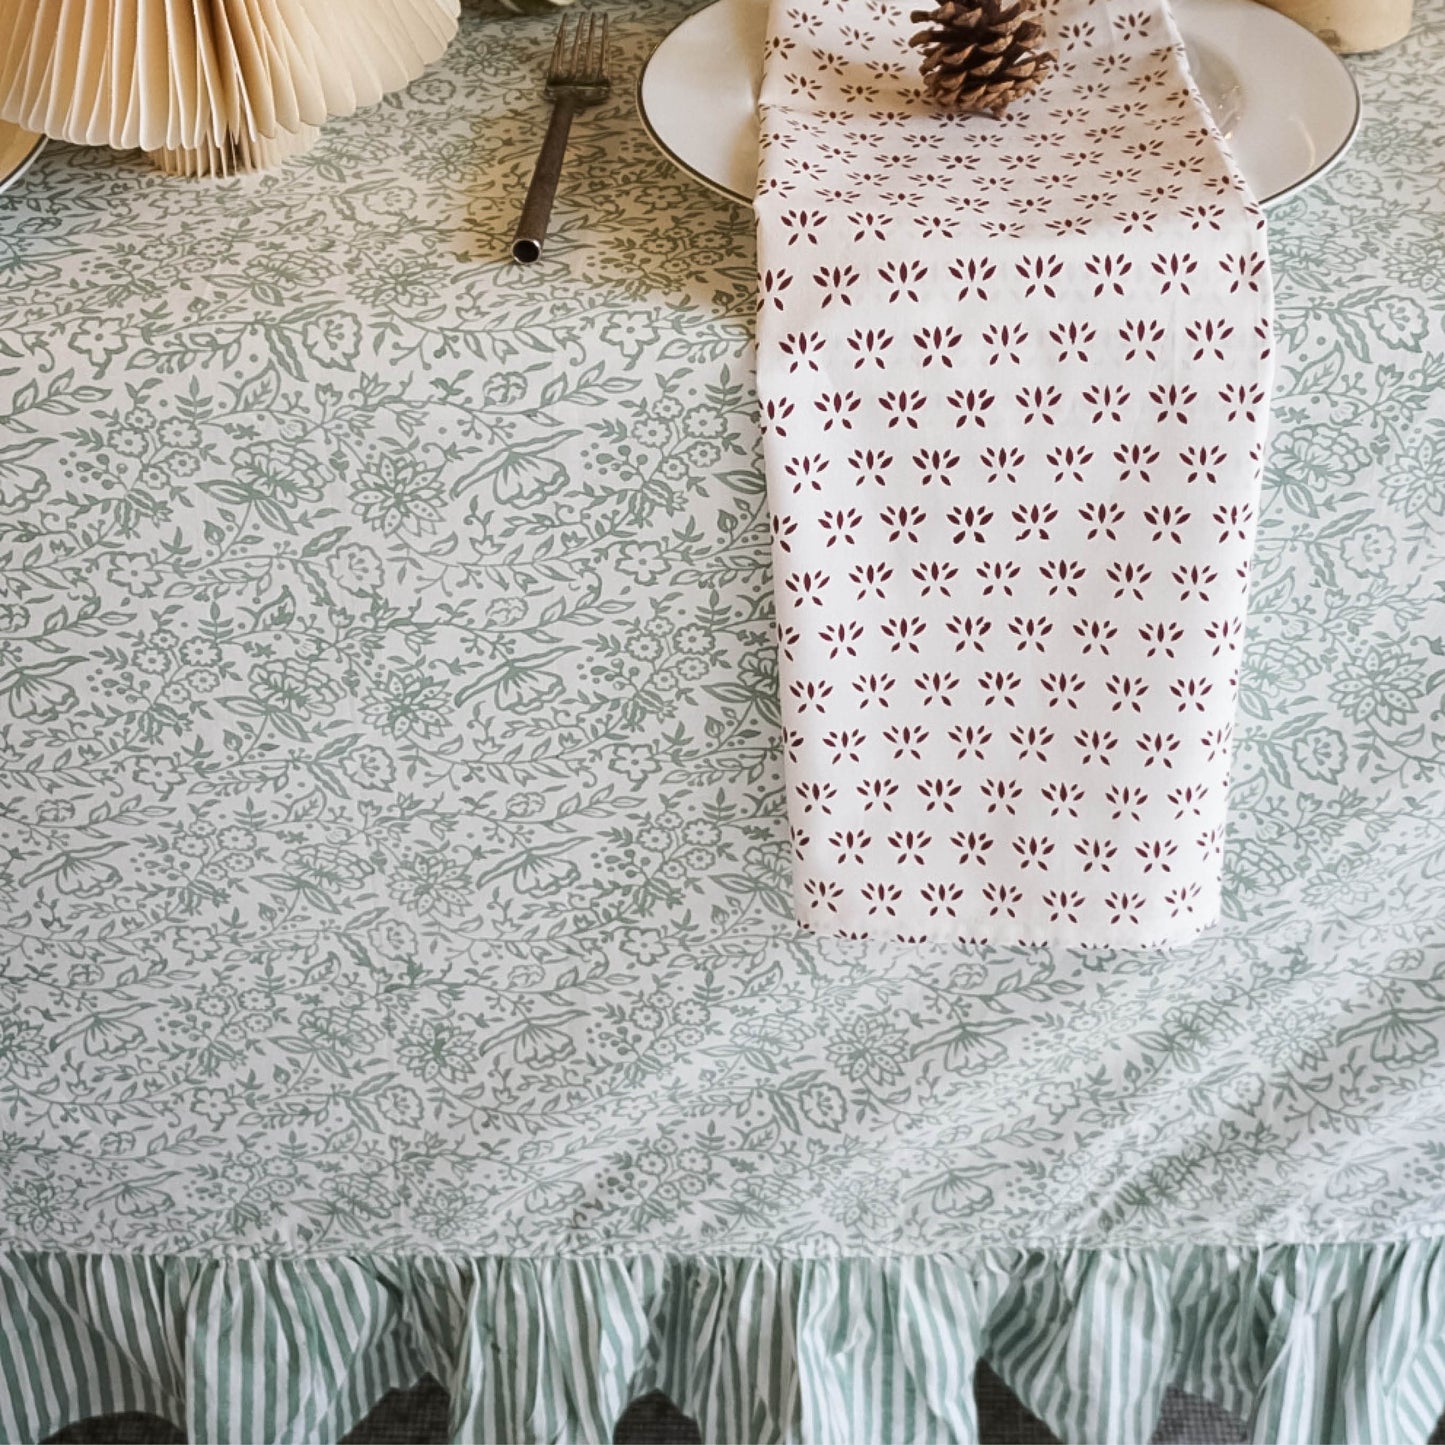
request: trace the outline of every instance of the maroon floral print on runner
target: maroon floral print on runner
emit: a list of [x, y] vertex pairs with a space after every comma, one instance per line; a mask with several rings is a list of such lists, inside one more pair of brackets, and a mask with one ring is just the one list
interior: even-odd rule
[[1178, 36], [1163, 4], [1058, 0], [1046, 13], [1059, 71], [1002, 119], [937, 115], [917, 83], [906, 8], [869, 0], [773, 0], [765, 71], [758, 222], [761, 283], [758, 374], [774, 538], [784, 742], [797, 913], [805, 927], [841, 935], [1126, 947], [1183, 943], [1217, 918], [1236, 689], [1271, 378], [1271, 294], [1263, 222], [1188, 77]]

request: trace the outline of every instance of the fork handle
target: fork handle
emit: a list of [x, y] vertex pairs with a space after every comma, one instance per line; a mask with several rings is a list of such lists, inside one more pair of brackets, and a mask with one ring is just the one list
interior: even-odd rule
[[529, 264], [540, 259], [576, 106], [572, 98], [563, 95], [555, 102], [544, 141], [539, 152], [512, 246], [512, 256], [517, 262]]

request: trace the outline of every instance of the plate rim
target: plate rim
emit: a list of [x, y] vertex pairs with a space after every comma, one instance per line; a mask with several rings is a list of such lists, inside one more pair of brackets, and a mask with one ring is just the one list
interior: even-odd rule
[[43, 133], [30, 131], [25, 127], [7, 121], [0, 123], [7, 126], [22, 136], [28, 135], [32, 138], [29, 148], [17, 163], [8, 171], [0, 175], [0, 194], [18, 182], [33, 164], [45, 147], [50, 138]]
[[[1290, 198], [1331, 169], [1340, 161], [1353, 143], [1363, 119], [1363, 102], [1356, 77], [1340, 57], [1312, 32], [1273, 7], [1255, 0], [1245, 0], [1251, 8], [1266, 11], [1325, 52], [1348, 82], [1353, 109], [1345, 134], [1337, 146], [1309, 172], [1268, 196], [1255, 198], [1261, 207], [1272, 207]], [[639, 70], [634, 92], [636, 109], [644, 129], [652, 143], [674, 167], [705, 188], [738, 204], [751, 208], [755, 198], [741, 193], [705, 174], [677, 154], [664, 140], [648, 113], [644, 99], [644, 87], [648, 73], [658, 53], [675, 34], [694, 19], [724, 3], [738, 3], [738, 0], [708, 0], [675, 23], [653, 46]], [[1179, 22], [1177, 14], [1173, 17], [1177, 27]]]
[[658, 52], [678, 30], [696, 16], [722, 2], [722, 0], [708, 0], [708, 3], [691, 12], [671, 27], [654, 45], [640, 68], [634, 90], [635, 106], [643, 127], [651, 142], [671, 164], [691, 179], [714, 193], [749, 208], [753, 206], [754, 198], [745, 196], [708, 176], [686, 161], [670, 148], [656, 129], [647, 111], [643, 97], [643, 89], [648, 71]]
[[1323, 53], [1333, 64], [1336, 74], [1343, 77], [1348, 84], [1352, 111], [1343, 136], [1337, 146], [1304, 175], [1266, 197], [1256, 197], [1260, 207], [1271, 207], [1288, 199], [1333, 168], [1344, 156], [1356, 137], [1363, 119], [1363, 100], [1357, 79], [1342, 57], [1309, 29], [1265, 0], [1211, 0], [1211, 3], [1245, 4], [1274, 18], [1262, 21], [1266, 26], [1278, 23], [1286, 27], [1282, 33], [1291, 33], [1303, 38], [1302, 43]]

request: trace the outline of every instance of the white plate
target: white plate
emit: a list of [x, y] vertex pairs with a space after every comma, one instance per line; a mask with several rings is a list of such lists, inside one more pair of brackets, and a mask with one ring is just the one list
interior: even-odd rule
[[[1340, 59], [1307, 30], [1256, 0], [1175, 0], [1174, 11], [1198, 86], [1254, 194], [1264, 203], [1278, 202], [1319, 177], [1341, 158], [1355, 135], [1361, 103], [1352, 77]], [[680, 23], [655, 49], [638, 83], [638, 106], [649, 135], [672, 161], [703, 184], [747, 205], [755, 191], [757, 160], [757, 109], [767, 10], [766, 0], [716, 0]]]
[[30, 166], [44, 147], [46, 140], [44, 136], [26, 130], [0, 119], [0, 193], [16, 182]]

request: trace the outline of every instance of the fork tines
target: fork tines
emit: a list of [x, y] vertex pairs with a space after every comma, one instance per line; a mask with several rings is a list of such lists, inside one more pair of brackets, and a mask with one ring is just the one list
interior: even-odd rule
[[607, 77], [608, 17], [604, 14], [599, 28], [597, 14], [587, 15], [585, 27], [580, 16], [570, 36], [567, 16], [562, 18], [550, 58], [546, 77], [548, 84], [596, 84]]

